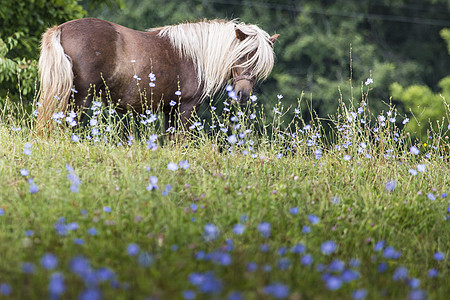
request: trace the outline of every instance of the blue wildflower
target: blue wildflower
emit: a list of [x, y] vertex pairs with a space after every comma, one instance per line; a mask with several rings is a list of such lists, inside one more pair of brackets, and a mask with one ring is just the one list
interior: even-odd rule
[[147, 252], [143, 252], [138, 255], [138, 262], [141, 267], [146, 268], [150, 266], [154, 263], [154, 257], [151, 253]]
[[377, 252], [381, 251], [384, 247], [385, 243], [384, 241], [378, 241], [374, 246], [373, 250], [376, 252]]
[[88, 274], [92, 272], [92, 269], [89, 260], [83, 256], [76, 256], [69, 261], [69, 268], [71, 272], [81, 277], [85, 277]]
[[88, 229], [88, 234], [91, 235], [97, 235], [98, 233], [97, 229], [93, 227], [92, 227]]
[[101, 290], [100, 290], [96, 288], [88, 288], [81, 293], [78, 298], [80, 300], [98, 300], [102, 299], [102, 295]]
[[345, 263], [342, 261], [338, 259], [334, 259], [330, 264], [328, 268], [329, 271], [332, 272], [341, 273], [345, 268]]
[[266, 222], [262, 222], [258, 224], [257, 229], [263, 236], [263, 237], [267, 238], [270, 237], [271, 231], [271, 227], [270, 223]]
[[84, 240], [80, 238], [75, 238], [74, 241], [75, 244], [79, 245], [83, 245], [84, 244]]
[[35, 273], [36, 269], [35, 265], [33, 263], [27, 262], [23, 262], [21, 265], [21, 271], [26, 274], [31, 274]]
[[181, 160], [179, 164], [180, 167], [185, 170], [189, 168], [190, 166], [188, 160]]
[[360, 259], [356, 259], [358, 258], [354, 259], [350, 259], [349, 264], [349, 266], [353, 268], [357, 268], [359, 267], [361, 263]]
[[301, 264], [305, 266], [310, 266], [313, 262], [313, 257], [311, 255], [307, 254], [303, 256], [302, 256], [301, 260]]
[[150, 182], [146, 189], [149, 191], [156, 190], [158, 189], [157, 182], [158, 182], [158, 178], [154, 176], [151, 176], [149, 179]]
[[58, 273], [53, 273], [50, 277], [50, 279], [48, 287], [49, 293], [51, 298], [56, 297], [58, 297], [64, 293], [66, 289], [66, 287], [64, 283], [64, 278], [63, 274], [56, 272]]
[[293, 253], [297, 254], [301, 254], [305, 252], [306, 248], [306, 246], [300, 243], [299, 243], [295, 245], [291, 248], [290, 252], [291, 251]]
[[303, 225], [302, 232], [303, 234], [307, 234], [311, 232], [311, 228], [310, 227], [305, 225], [304, 227]]
[[383, 256], [388, 259], [397, 259], [401, 256], [401, 252], [400, 251], [396, 251], [394, 247], [390, 246], [383, 250]]
[[433, 258], [437, 261], [442, 261], [444, 258], [445, 257], [443, 253], [441, 252], [436, 252], [435, 254], [434, 252]]
[[435, 195], [434, 194], [430, 192], [429, 194], [428, 192], [428, 198], [433, 201], [436, 199]]
[[396, 188], [397, 184], [395, 180], [389, 180], [385, 185], [385, 190], [389, 192], [391, 192]]
[[319, 223], [320, 219], [316, 215], [312, 214], [311, 213], [308, 217], [308, 219], [312, 224], [316, 224]]
[[289, 209], [289, 212], [292, 214], [298, 214], [299, 210], [298, 207], [293, 207]]
[[434, 269], [430, 269], [428, 272], [428, 277], [430, 278], [434, 278], [438, 276], [439, 275], [439, 271], [437, 269], [433, 268]]
[[6, 283], [1, 283], [0, 286], [0, 295], [4, 295], [7, 296], [11, 294], [12, 293], [12, 289], [10, 285]]
[[408, 284], [410, 288], [414, 289], [418, 289], [420, 286], [421, 281], [419, 279], [415, 278], [411, 278], [408, 280]]
[[321, 252], [326, 255], [332, 254], [336, 249], [336, 243], [333, 241], [327, 241], [321, 244]]
[[291, 262], [290, 259], [286, 258], [282, 258], [278, 260], [277, 265], [278, 269], [282, 270], [286, 270], [291, 266]]
[[204, 236], [206, 240], [207, 241], [211, 241], [215, 239], [219, 236], [219, 231], [217, 227], [214, 225], [209, 223], [204, 226]]
[[267, 244], [262, 244], [261, 247], [261, 251], [264, 252], [268, 252], [270, 250], [270, 246]]
[[367, 295], [367, 290], [365, 289], [359, 289], [352, 292], [352, 299], [357, 300], [365, 299]]
[[420, 152], [418, 148], [414, 146], [413, 146], [411, 147], [410, 148], [410, 152], [415, 155], [418, 155], [419, 153]]
[[290, 293], [290, 290], [288, 286], [281, 283], [273, 283], [269, 285], [264, 287], [264, 293], [268, 294], [277, 299], [283, 299], [288, 297]]
[[187, 290], [183, 291], [183, 298], [187, 300], [190, 300], [195, 299], [196, 295], [196, 293], [194, 291], [190, 290]]
[[257, 264], [253, 262], [249, 262], [247, 265], [247, 271], [252, 272], [256, 271], [258, 267], [258, 265]]
[[348, 269], [346, 269], [342, 272], [341, 277], [342, 281], [347, 283], [360, 278], [360, 273], [356, 271]]
[[51, 254], [52, 253], [47, 253], [42, 256], [40, 261], [41, 263], [41, 265], [44, 269], [49, 270], [56, 268], [56, 267], [58, 264], [58, 260], [55, 255]]
[[408, 270], [407, 268], [403, 266], [398, 266], [394, 272], [393, 276], [393, 280], [396, 281], [397, 281], [406, 279], [408, 275]]
[[176, 163], [170, 162], [167, 164], [167, 169], [172, 170], [170, 171], [174, 171], [178, 170], [178, 165]]
[[378, 264], [378, 272], [382, 273], [386, 271], [388, 268], [388, 264], [386, 262], [382, 262]]
[[103, 211], [108, 213], [111, 212], [111, 208], [109, 206], [105, 206], [104, 208], [103, 206]]
[[131, 256], [136, 256], [139, 252], [140, 249], [138, 245], [134, 243], [130, 243], [129, 245], [128, 243], [127, 250], [127, 254]]
[[327, 289], [334, 291], [335, 290], [339, 289], [342, 285], [342, 281], [339, 277], [333, 276], [329, 276], [326, 281], [326, 285]]
[[0, 216], [3, 216], [5, 214], [4, 209], [0, 207]]
[[409, 292], [408, 299], [411, 300], [424, 300], [428, 299], [427, 294], [425, 291], [421, 290], [413, 290]]
[[244, 300], [244, 299], [241, 293], [237, 292], [234, 292], [230, 293], [227, 299], [228, 300]]
[[245, 225], [239, 224], [235, 224], [233, 228], [233, 232], [237, 235], [242, 235], [244, 233], [245, 229]]

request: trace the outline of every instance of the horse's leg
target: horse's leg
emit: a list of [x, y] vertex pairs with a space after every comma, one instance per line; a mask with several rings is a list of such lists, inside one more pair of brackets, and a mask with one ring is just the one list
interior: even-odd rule
[[198, 108], [197, 101], [193, 101], [185, 102], [182, 101], [178, 109], [173, 109], [169, 112], [165, 114], [165, 128], [169, 135], [169, 139], [172, 140], [176, 138], [181, 141], [185, 140], [187, 136], [186, 132], [191, 124], [192, 122], [192, 116], [197, 112]]

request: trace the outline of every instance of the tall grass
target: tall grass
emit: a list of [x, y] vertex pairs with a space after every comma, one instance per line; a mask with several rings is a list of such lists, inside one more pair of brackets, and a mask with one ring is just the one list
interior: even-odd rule
[[[121, 116], [95, 101], [85, 126], [70, 128], [71, 118], [55, 116], [55, 129], [50, 137], [44, 139], [33, 135], [33, 115], [8, 101], [0, 113], [0, 253], [0, 295], [16, 299], [60, 298], [65, 299], [367, 299], [445, 299], [449, 292], [450, 205], [447, 196], [450, 173], [448, 166], [448, 144], [445, 129], [438, 133], [432, 132], [426, 144], [417, 142], [396, 125], [399, 117], [391, 106], [381, 115], [373, 117], [367, 107], [367, 92], [361, 102], [340, 100], [339, 111], [327, 120], [333, 132], [326, 136], [322, 120], [312, 114], [312, 122], [302, 120], [303, 98], [297, 108], [284, 107], [281, 94], [269, 117], [263, 113], [262, 105], [253, 103], [245, 109], [233, 106], [228, 99], [223, 110], [211, 108], [211, 124], [196, 118], [186, 129], [183, 139], [171, 141], [161, 125], [161, 117], [150, 112], [136, 117]], [[287, 120], [283, 117], [287, 111], [294, 111], [295, 119]]]

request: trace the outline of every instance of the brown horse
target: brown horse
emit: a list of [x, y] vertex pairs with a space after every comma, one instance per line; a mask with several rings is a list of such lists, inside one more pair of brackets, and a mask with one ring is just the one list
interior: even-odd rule
[[[70, 104], [80, 118], [90, 105], [94, 95], [109, 93], [114, 106], [120, 111], [132, 110], [138, 114], [147, 108], [164, 111], [166, 130], [170, 124], [175, 124], [175, 111], [179, 111], [181, 123], [185, 124], [201, 102], [216, 93], [231, 79], [237, 99], [241, 104], [245, 104], [250, 96], [255, 81], [266, 79], [273, 67], [274, 61], [273, 45], [279, 35], [271, 36], [256, 26], [230, 21], [217, 20], [182, 24], [151, 29], [145, 32], [133, 30], [104, 20], [86, 18], [67, 22], [49, 29], [43, 36], [39, 64], [41, 84], [38, 108], [37, 131], [52, 127], [51, 118], [56, 113], [65, 112]], [[178, 106], [179, 110], [173, 110], [174, 105]]]

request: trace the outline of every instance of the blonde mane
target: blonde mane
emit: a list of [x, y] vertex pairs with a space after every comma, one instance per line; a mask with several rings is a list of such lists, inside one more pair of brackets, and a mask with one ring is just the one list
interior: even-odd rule
[[[212, 95], [219, 91], [227, 82], [231, 75], [231, 71], [233, 67], [250, 67], [257, 80], [263, 80], [267, 78], [273, 68], [274, 62], [274, 54], [268, 34], [256, 25], [249, 25], [235, 21], [212, 20], [195, 23], [187, 23], [176, 25], [166, 26], [160, 29], [159, 36], [168, 38], [180, 55], [191, 60], [196, 68], [197, 76], [199, 80], [199, 88], [203, 87], [202, 94], [202, 100], [208, 96]], [[241, 41], [236, 36], [235, 29], [238, 29], [249, 37]], [[239, 59], [247, 56], [251, 58], [238, 65]]]

